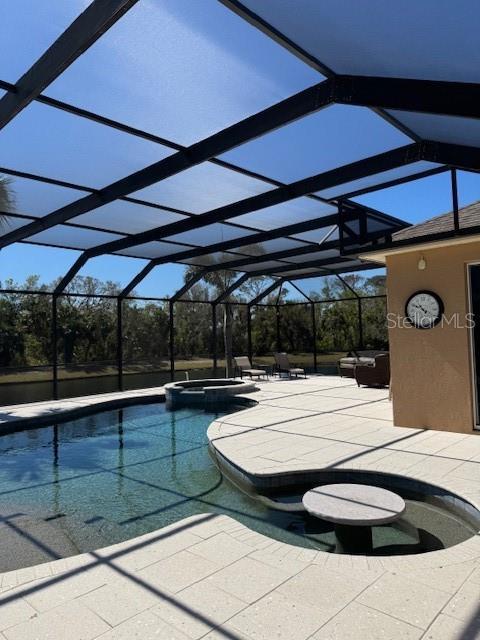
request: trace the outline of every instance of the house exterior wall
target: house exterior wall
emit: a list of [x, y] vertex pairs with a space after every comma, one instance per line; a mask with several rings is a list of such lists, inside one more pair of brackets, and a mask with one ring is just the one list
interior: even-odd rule
[[[467, 326], [466, 315], [470, 311], [469, 302], [467, 264], [471, 262], [480, 262], [480, 242], [420, 250], [386, 256], [389, 324], [393, 325], [393, 317], [405, 318], [405, 303], [411, 294], [420, 289], [432, 290], [442, 298], [445, 306], [445, 315], [448, 319], [455, 314], [458, 319], [457, 326], [442, 324], [426, 330], [396, 326], [389, 326], [394, 421], [396, 426], [416, 427], [468, 433], [472, 433], [475, 419], [472, 365], [471, 358], [471, 332]], [[418, 270], [418, 262], [422, 254], [426, 261], [426, 270]]]

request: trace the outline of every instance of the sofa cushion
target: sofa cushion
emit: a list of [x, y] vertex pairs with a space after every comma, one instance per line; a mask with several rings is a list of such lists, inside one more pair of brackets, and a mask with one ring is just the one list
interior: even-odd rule
[[360, 357], [356, 358], [352, 357], [342, 357], [339, 362], [340, 367], [349, 368], [353, 367], [359, 364], [363, 364], [374, 365], [375, 363], [375, 359], [370, 357]]
[[371, 357], [361, 357], [359, 358], [358, 359], [358, 363], [361, 364], [369, 364], [374, 365], [375, 363], [375, 358]]
[[354, 357], [358, 358], [365, 357], [373, 358], [376, 356], [383, 354], [388, 354], [388, 351], [384, 350], [376, 349], [372, 349], [368, 350], [353, 350], [348, 353], [348, 357]]

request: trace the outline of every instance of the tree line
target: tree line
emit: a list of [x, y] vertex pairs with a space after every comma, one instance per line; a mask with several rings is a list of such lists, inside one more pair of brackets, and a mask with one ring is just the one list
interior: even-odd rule
[[[117, 296], [121, 289], [120, 284], [109, 281], [103, 283], [95, 278], [76, 276], [69, 289], [82, 296], [60, 296], [57, 303], [57, 354], [59, 364], [67, 367], [82, 363], [115, 363], [117, 355], [117, 299], [100, 296]], [[50, 295], [18, 293], [0, 294], [0, 366], [6, 368], [41, 366], [51, 364], [53, 360], [52, 319], [52, 299]], [[273, 305], [278, 302], [280, 306], [256, 306], [252, 308], [252, 345], [255, 356], [269, 355], [278, 348], [291, 353], [312, 353], [314, 341], [311, 304], [298, 305], [288, 292], [283, 287], [281, 292], [275, 291], [261, 302]], [[174, 305], [175, 336], [174, 353], [178, 360], [211, 357], [213, 349], [213, 318], [211, 305], [203, 303], [214, 299], [239, 276], [228, 272], [217, 272], [216, 280], [203, 280], [193, 286], [183, 298]], [[123, 359], [125, 363], [147, 363], [153, 365], [164, 365], [169, 356], [169, 301], [127, 300], [122, 303], [123, 328], [122, 335]], [[315, 304], [316, 346], [319, 353], [346, 351], [358, 347], [360, 338], [357, 300]], [[227, 299], [227, 304], [217, 305], [217, 352], [220, 357], [247, 353], [247, 310], [241, 303], [252, 299], [272, 281], [263, 277], [253, 279]], [[361, 296], [383, 295], [385, 291], [384, 277], [345, 276], [345, 284], [333, 277], [324, 278], [321, 290], [306, 292], [311, 301], [352, 298], [351, 288]], [[385, 299], [362, 300], [363, 345], [375, 348], [385, 348], [387, 340]], [[42, 284], [38, 276], [31, 276], [21, 285], [8, 279], [1, 284], [5, 289], [32, 290], [48, 293], [54, 290], [56, 283]], [[187, 280], [194, 270], [189, 268], [184, 276]]]

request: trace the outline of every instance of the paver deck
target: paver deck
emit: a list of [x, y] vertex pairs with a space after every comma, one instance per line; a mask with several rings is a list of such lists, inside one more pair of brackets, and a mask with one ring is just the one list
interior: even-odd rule
[[[227, 516], [206, 514], [189, 518], [161, 530], [94, 552], [0, 575], [0, 638], [8, 640], [52, 639], [89, 640], [157, 639], [304, 640], [394, 639], [465, 640], [480, 638], [480, 538], [476, 536], [453, 548], [416, 556], [376, 557], [332, 555], [275, 541], [251, 530]], [[219, 453], [246, 470], [258, 475], [327, 467], [385, 469], [439, 484], [480, 505], [480, 437], [392, 427], [391, 408], [384, 390], [358, 389], [352, 381], [327, 376], [304, 380], [265, 382], [254, 396], [260, 405], [212, 423], [208, 434]]]

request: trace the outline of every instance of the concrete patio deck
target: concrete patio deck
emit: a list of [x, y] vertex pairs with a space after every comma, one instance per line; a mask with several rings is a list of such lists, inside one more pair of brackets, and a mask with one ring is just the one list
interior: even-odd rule
[[[334, 555], [281, 543], [253, 531], [229, 517], [207, 514], [189, 518], [163, 529], [102, 550], [0, 575], [0, 636], [8, 640], [52, 639], [87, 640], [159, 639], [302, 640], [396, 639], [469, 640], [480, 637], [480, 536], [449, 549], [413, 556], [374, 557]], [[256, 477], [326, 468], [359, 469], [396, 473], [441, 486], [480, 506], [480, 437], [392, 427], [391, 408], [385, 390], [358, 389], [352, 380], [318, 376], [305, 380], [265, 382], [253, 397], [259, 405], [225, 417], [209, 426], [209, 438], [220, 456]], [[20, 407], [14, 413], [21, 418]]]

